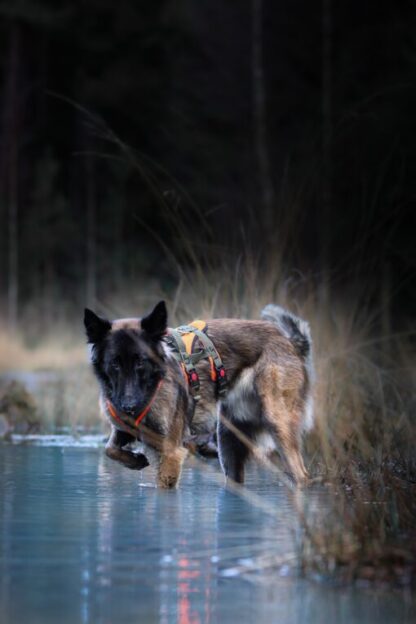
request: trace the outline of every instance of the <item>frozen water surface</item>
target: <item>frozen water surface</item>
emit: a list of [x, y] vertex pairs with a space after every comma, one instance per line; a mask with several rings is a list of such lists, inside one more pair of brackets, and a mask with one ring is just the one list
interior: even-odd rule
[[[296, 537], [296, 525], [290, 499], [275, 478], [253, 467], [248, 474], [248, 487], [254, 497], [243, 498], [224, 489], [218, 477], [218, 467], [215, 461], [206, 464], [203, 469], [186, 464], [180, 490], [164, 492], [153, 487], [153, 472], [150, 467], [141, 473], [132, 472], [104, 458], [98, 439], [65, 441], [63, 446], [53, 437], [52, 444], [36, 445], [0, 445], [0, 620], [1, 624], [116, 623], [208, 624], [239, 623], [320, 624], [324, 622], [393, 624], [416, 622], [416, 613], [409, 594], [399, 592], [352, 588], [339, 588], [297, 579], [290, 564]], [[326, 492], [309, 492], [311, 507], [324, 506]], [[276, 568], [272, 565], [275, 560], [281, 564]]]

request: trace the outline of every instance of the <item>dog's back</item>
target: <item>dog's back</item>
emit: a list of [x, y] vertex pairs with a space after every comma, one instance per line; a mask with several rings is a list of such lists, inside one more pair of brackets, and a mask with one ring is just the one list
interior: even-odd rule
[[[217, 434], [220, 458], [224, 473], [240, 483], [244, 478], [244, 464], [254, 447], [266, 445], [269, 450], [278, 448], [285, 461], [288, 471], [296, 481], [303, 481], [307, 475], [300, 453], [302, 431], [310, 429], [313, 423], [312, 383], [313, 379], [312, 346], [309, 328], [305, 322], [277, 306], [270, 305], [264, 310], [260, 321], [247, 321], [232, 319], [219, 319], [208, 321], [207, 332], [221, 355], [230, 381], [228, 395], [218, 402]], [[193, 426], [213, 426], [214, 420], [212, 414], [215, 399], [209, 379], [209, 369], [202, 363], [199, 371], [201, 378], [201, 401], [196, 407]]]

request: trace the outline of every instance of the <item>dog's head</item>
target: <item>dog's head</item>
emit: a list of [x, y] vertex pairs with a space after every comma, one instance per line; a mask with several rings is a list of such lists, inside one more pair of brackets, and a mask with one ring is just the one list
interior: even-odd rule
[[158, 303], [151, 313], [142, 319], [122, 319], [111, 321], [100, 317], [90, 310], [85, 308], [84, 321], [88, 342], [91, 346], [91, 361], [105, 397], [110, 400], [117, 410], [133, 416], [141, 412], [150, 400], [165, 372], [165, 358], [162, 340], [167, 328], [167, 313], [164, 301]]

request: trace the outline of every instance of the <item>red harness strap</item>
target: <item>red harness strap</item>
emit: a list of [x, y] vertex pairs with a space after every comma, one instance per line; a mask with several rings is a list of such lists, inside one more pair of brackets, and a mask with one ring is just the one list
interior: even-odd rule
[[[150, 401], [135, 419], [135, 426], [137, 427], [145, 417], [148, 413], [155, 399], [162, 384], [163, 380], [161, 378]], [[123, 422], [121, 418], [118, 415], [116, 410], [112, 404], [108, 399], [107, 401], [107, 407], [110, 414], [112, 418], [120, 424], [124, 426], [129, 426], [128, 424]]]

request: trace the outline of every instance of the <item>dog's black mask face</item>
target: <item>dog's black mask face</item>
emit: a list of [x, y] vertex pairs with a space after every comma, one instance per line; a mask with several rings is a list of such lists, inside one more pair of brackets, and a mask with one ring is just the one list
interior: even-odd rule
[[167, 328], [167, 315], [165, 303], [161, 301], [149, 315], [140, 320], [128, 319], [111, 322], [98, 316], [90, 310], [85, 310], [84, 322], [89, 343], [92, 345], [92, 363], [105, 397], [110, 400], [117, 410], [136, 417], [147, 405], [165, 372], [164, 353], [161, 342]]

